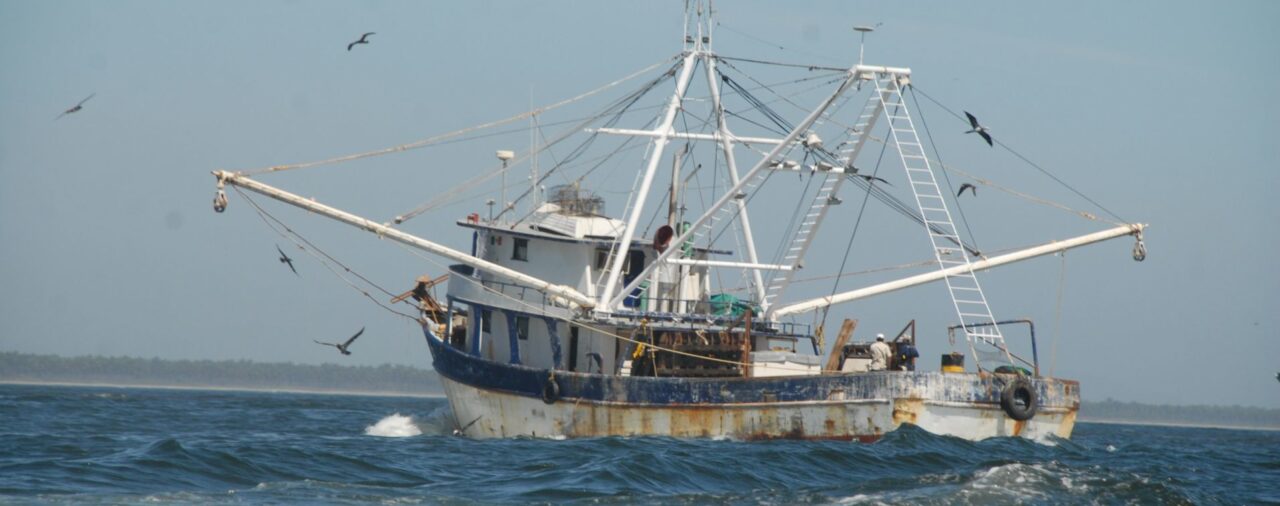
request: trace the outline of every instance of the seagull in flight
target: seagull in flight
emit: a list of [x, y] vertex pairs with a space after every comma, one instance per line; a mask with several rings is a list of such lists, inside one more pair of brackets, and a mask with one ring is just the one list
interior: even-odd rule
[[76, 105], [72, 108], [68, 109], [56, 117], [55, 120], [61, 119], [63, 116], [77, 112], [82, 109], [83, 104], [95, 96], [96, 92], [90, 95], [81, 101]]
[[973, 184], [967, 183], [963, 183], [957, 193], [957, 198], [961, 196], [968, 189], [972, 195], [976, 198], [976, 188]]
[[987, 128], [979, 124], [977, 118], [966, 110], [965, 113], [971, 125], [972, 129], [964, 133], [977, 133], [991, 146], [993, 146], [993, 140]]
[[288, 265], [291, 270], [295, 275], [299, 275], [296, 270], [293, 264], [293, 260], [285, 254], [281, 248], [277, 244], [277, 249], [280, 255], [279, 261]]
[[367, 37], [376, 33], [374, 32], [365, 32], [359, 40], [352, 42], [346, 47], [349, 52], [355, 45], [360, 44], [368, 44]]
[[333, 343], [327, 343], [313, 340], [315, 343], [323, 345], [332, 346], [336, 348], [344, 355], [351, 355], [351, 351], [348, 351], [348, 347], [364, 332], [365, 328], [363, 326], [361, 329], [347, 340], [341, 344]]

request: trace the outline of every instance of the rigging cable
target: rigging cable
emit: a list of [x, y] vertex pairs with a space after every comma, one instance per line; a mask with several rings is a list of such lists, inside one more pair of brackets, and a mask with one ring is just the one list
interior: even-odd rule
[[1066, 251], [1061, 251], [1057, 254], [1061, 256], [1060, 277], [1056, 304], [1053, 335], [1051, 341], [1051, 356], [1049, 372], [1049, 377], [1053, 377], [1056, 366], [1056, 349], [1059, 336], [1062, 317], [1062, 307], [1065, 284], [1066, 256]]
[[[1128, 223], [1124, 219], [1074, 188], [1050, 172], [1021, 154], [1006, 144], [993, 137], [993, 142], [999, 145], [1006, 150], [1060, 184], [1066, 188], [1116, 219]], [[968, 124], [968, 120], [930, 96], [930, 95], [919, 89], [913, 83], [912, 88], [943, 109], [959, 120]]]
[[[380, 307], [396, 315], [415, 321], [420, 321], [417, 317], [398, 311], [376, 299], [366, 290], [360, 287], [333, 268], [328, 262], [332, 262], [362, 281], [389, 296], [395, 297], [396, 295], [383, 288], [336, 259], [316, 246], [300, 234], [289, 227], [265, 210], [245, 192], [233, 184], [232, 188], [254, 208], [259, 217], [272, 231], [294, 243], [297, 247], [315, 258], [332, 273], [353, 289], [357, 291]], [[273, 221], [288, 233], [282, 232], [273, 225]]]
[[[859, 230], [861, 221], [864, 216], [866, 207], [870, 199], [867, 197], [871, 195], [873, 185], [869, 184], [866, 189], [863, 200], [856, 218], [854, 226], [847, 244], [837, 276], [834, 281], [832, 290], [828, 300], [832, 300], [836, 294], [850, 254], [854, 240]], [[876, 176], [883, 160], [888, 144], [884, 143], [877, 159], [876, 164], [873, 170], [872, 176]], [[829, 304], [823, 307], [822, 316], [819, 328], [825, 329], [825, 326], [831, 305]]]
[[[742, 361], [727, 360], [712, 356], [701, 355], [659, 346], [654, 343], [641, 341], [614, 333], [601, 326], [596, 326], [586, 321], [569, 319], [562, 316], [548, 313], [543, 306], [535, 305], [484, 285], [483, 281], [467, 276], [458, 276], [450, 278], [468, 282], [476, 285], [483, 290], [491, 293], [498, 297], [507, 299], [524, 308], [530, 314], [566, 322], [614, 339], [651, 348], [656, 350], [706, 361], [738, 366], [742, 365]], [[418, 250], [407, 245], [393, 241], [396, 245], [425, 260], [442, 268], [447, 268], [433, 257], [429, 256]], [[773, 366], [781, 369], [798, 370], [808, 370], [807, 368], [783, 365]], [[546, 293], [530, 288], [541, 293]]]
[[[640, 90], [618, 100], [598, 114], [583, 121], [573, 128], [566, 130], [566, 133], [545, 145], [537, 151], [524, 154], [508, 165], [515, 165], [545, 149], [566, 139], [578, 131], [582, 127], [606, 115], [620, 107], [630, 106], [635, 100], [628, 101], [633, 97], [637, 99], [660, 82], [673, 75], [675, 66], [641, 88]], [[454, 192], [447, 193], [440, 197], [435, 198], [405, 214], [396, 217], [395, 223], [402, 223], [431, 209], [441, 201], [448, 200], [451, 194], [467, 190], [499, 175], [510, 168], [500, 167], [494, 170], [476, 176], [454, 188]], [[508, 209], [504, 203], [503, 214]], [[520, 196], [527, 195], [528, 190]]]
[[[943, 163], [942, 158], [927, 124], [922, 110], [919, 105], [918, 99], [914, 91], [915, 87], [913, 85], [909, 85], [912, 92], [911, 95], [923, 127], [940, 165]], [[967, 231], [975, 249], [979, 248], [975, 235], [971, 229], [957, 195], [956, 199], [954, 200], [956, 208]], [[948, 185], [949, 192], [948, 195], [955, 192], [954, 187], [946, 170], [941, 170]], [[980, 255], [975, 252], [975, 256], [982, 256]]]
[[310, 162], [271, 166], [264, 169], [249, 171], [240, 171], [239, 174], [252, 176], [258, 174], [319, 166], [409, 150], [428, 146], [437, 141], [452, 138], [473, 131], [506, 124], [559, 108], [597, 94], [648, 72], [680, 57], [682, 55], [675, 55], [603, 86], [559, 102], [510, 117], [458, 130], [405, 144], [377, 150]]

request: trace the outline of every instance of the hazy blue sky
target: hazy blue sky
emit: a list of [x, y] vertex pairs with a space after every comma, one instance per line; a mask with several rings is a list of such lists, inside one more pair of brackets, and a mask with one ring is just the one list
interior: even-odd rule
[[[377, 308], [296, 249], [300, 278], [276, 262], [275, 244], [285, 246], [234, 192], [227, 214], [212, 213], [213, 170], [312, 160], [399, 144], [498, 118], [579, 93], [674, 55], [680, 50], [681, 2], [0, 2], [0, 350], [45, 353], [429, 366], [429, 356], [417, 326]], [[858, 58], [854, 24], [885, 23], [869, 40], [867, 62], [913, 67], [915, 84], [952, 108], [975, 111], [1003, 140], [1126, 219], [1151, 223], [1146, 262], [1129, 260], [1129, 239], [1068, 253], [1060, 336], [1050, 359], [1061, 259], [1044, 258], [984, 276], [996, 316], [1037, 318], [1042, 364], [1059, 376], [1080, 379], [1085, 399], [1280, 406], [1277, 310], [1280, 306], [1280, 239], [1267, 228], [1280, 219], [1280, 204], [1268, 193], [1280, 188], [1279, 159], [1280, 4], [1272, 2], [721, 2], [715, 46], [721, 54], [845, 66]], [[269, 176], [262, 180], [381, 220], [396, 215], [494, 164], [493, 149], [527, 149], [527, 133], [343, 165]], [[395, 292], [408, 288], [414, 277], [443, 270], [387, 242], [278, 205], [271, 210], [359, 271]], [[1079, 234], [1107, 226], [1051, 213], [987, 189], [965, 209], [983, 247], [1006, 248]], [[859, 337], [895, 331], [911, 318], [920, 318], [922, 355], [929, 369], [948, 347], [942, 327], [955, 318], [941, 286], [932, 285], [840, 308], [832, 317], [860, 317]], [[1003, 151], [988, 148], [934, 106], [922, 104], [948, 164], [1086, 210], [1086, 204]], [[928, 258], [923, 233], [889, 212], [868, 210], [867, 235], [849, 262], [867, 268]], [[451, 222], [484, 206], [473, 201], [439, 210], [407, 224], [405, 230], [465, 249], [470, 236]], [[813, 263], [840, 258], [853, 214], [833, 218]], [[639, 160], [625, 176], [597, 183], [617, 216]], [[362, 326], [369, 328], [350, 358], [310, 343], [343, 338]], [[901, 229], [915, 249], [882, 253], [877, 237], [892, 238]], [[55, 115], [92, 93], [82, 111], [55, 121]], [[377, 32], [368, 46], [344, 47], [366, 30]], [[815, 282], [795, 295], [824, 294], [831, 285]], [[785, 223], [761, 213], [761, 228]]]

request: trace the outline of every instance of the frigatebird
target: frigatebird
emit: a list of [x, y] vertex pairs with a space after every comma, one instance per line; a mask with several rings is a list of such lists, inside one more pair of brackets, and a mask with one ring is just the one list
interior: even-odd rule
[[280, 255], [279, 261], [288, 265], [295, 275], [299, 275], [296, 270], [293, 264], [293, 260], [285, 254], [281, 248], [277, 244], [277, 249]]
[[368, 44], [367, 37], [376, 33], [374, 32], [368, 32], [363, 34], [359, 40], [352, 42], [348, 45], [347, 50], [350, 51], [355, 45], [360, 44]]
[[965, 113], [971, 125], [972, 129], [964, 133], [977, 133], [991, 146], [993, 146], [993, 140], [987, 128], [979, 124], [977, 118], [966, 110]]
[[891, 186], [891, 184], [886, 180], [882, 178], [872, 175], [867, 175], [854, 173], [849, 176], [862, 178], [869, 183], [874, 183], [872, 182], [878, 181]]
[[90, 95], [71, 108], [66, 110], [55, 118], [55, 121], [66, 115], [81, 111], [83, 104], [95, 96], [96, 92]]
[[976, 198], [976, 188], [973, 184], [967, 183], [963, 183], [957, 193], [957, 198], [961, 196], [966, 190], [970, 190], [970, 193]]
[[315, 343], [323, 345], [332, 346], [336, 348], [344, 355], [349, 355], [352, 353], [347, 349], [352, 343], [355, 340], [364, 332], [365, 328], [363, 326], [360, 330], [343, 343], [339, 344], [335, 343], [327, 343], [313, 340]]

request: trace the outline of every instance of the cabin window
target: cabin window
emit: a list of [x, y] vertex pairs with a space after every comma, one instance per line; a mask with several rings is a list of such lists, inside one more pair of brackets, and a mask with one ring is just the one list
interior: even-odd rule
[[482, 332], [491, 333], [491, 311], [486, 309], [480, 310], [481, 328]]
[[528, 340], [529, 334], [529, 318], [526, 316], [518, 316], [515, 318], [516, 330], [518, 339], [523, 340]]
[[528, 239], [515, 238], [513, 242], [513, 251], [512, 258], [513, 260], [526, 261], [528, 260]]
[[606, 268], [608, 260], [609, 254], [609, 250], [601, 248], [595, 250], [595, 261], [594, 265], [596, 270], [602, 270]]

